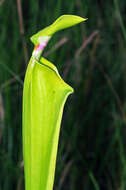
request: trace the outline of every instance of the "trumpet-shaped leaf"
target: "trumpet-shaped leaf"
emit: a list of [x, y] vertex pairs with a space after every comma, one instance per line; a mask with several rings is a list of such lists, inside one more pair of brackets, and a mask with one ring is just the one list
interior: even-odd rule
[[38, 46], [34, 50], [28, 66], [27, 71], [25, 77], [23, 93], [23, 153], [24, 161], [25, 183], [25, 190], [52, 190], [53, 188], [56, 159], [60, 127], [64, 105], [69, 94], [71, 94], [73, 91], [72, 87], [65, 83], [59, 74], [56, 67], [50, 62], [44, 58], [39, 56], [43, 49], [43, 41], [39, 41], [40, 37], [47, 40], [48, 37], [43, 37], [54, 34], [57, 31], [68, 27], [78, 23], [85, 20], [81, 18], [76, 16], [65, 15], [56, 20], [53, 24], [35, 35], [31, 38], [34, 44]]

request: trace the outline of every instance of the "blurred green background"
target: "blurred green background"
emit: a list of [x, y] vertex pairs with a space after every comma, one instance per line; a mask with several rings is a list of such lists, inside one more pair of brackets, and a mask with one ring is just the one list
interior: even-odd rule
[[[44, 56], [55, 64], [64, 80], [75, 89], [75, 93], [69, 97], [65, 107], [61, 129], [54, 189], [59, 190], [126, 190], [126, 91], [126, 31], [125, 27], [126, 19], [126, 0], [94, 0], [21, 0], [14, 1], [8, 0], [0, 0], [0, 190], [24, 190], [24, 184], [22, 154], [22, 94], [24, 75], [26, 70], [27, 64], [33, 50], [33, 46], [29, 39], [33, 34], [50, 24], [58, 17], [63, 14], [73, 14], [89, 18], [86, 22], [56, 34], [52, 39], [44, 52]], [[23, 23], [24, 27], [19, 23], [23, 17]], [[20, 3], [23, 10], [20, 10]]]

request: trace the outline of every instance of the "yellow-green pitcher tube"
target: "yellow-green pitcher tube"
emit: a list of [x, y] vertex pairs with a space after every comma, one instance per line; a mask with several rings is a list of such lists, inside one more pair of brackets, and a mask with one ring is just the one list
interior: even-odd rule
[[64, 105], [69, 94], [73, 93], [73, 88], [63, 81], [58, 72], [57, 68], [50, 62], [41, 56], [43, 49], [53, 34], [57, 31], [68, 27], [76, 24], [85, 20], [80, 17], [75, 16], [71, 15], [64, 15], [58, 19], [49, 27], [41, 31], [33, 36], [32, 40], [35, 46], [32, 56], [29, 62], [25, 77], [24, 83], [23, 96], [23, 154], [24, 162], [25, 184], [25, 190], [52, 190], [53, 188], [56, 160], [60, 127]]
[[26, 183], [26, 190], [51, 190], [53, 187], [54, 176], [55, 170], [56, 157], [58, 142], [60, 126], [64, 104], [68, 95], [73, 92], [73, 89], [65, 83], [57, 73], [57, 72], [47, 65], [36, 62], [32, 56], [29, 64], [24, 84], [24, 91], [23, 95], [24, 99], [23, 104], [23, 111], [24, 115], [23, 122], [23, 138], [24, 156], [24, 160]]

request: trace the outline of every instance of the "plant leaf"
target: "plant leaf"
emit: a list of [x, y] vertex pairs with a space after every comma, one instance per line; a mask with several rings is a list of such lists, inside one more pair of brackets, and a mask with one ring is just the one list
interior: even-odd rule
[[53, 188], [56, 159], [60, 127], [64, 105], [69, 94], [73, 93], [73, 88], [63, 81], [58, 72], [57, 68], [50, 62], [44, 58], [40, 56], [44, 46], [43, 46], [42, 42], [48, 41], [51, 38], [48, 36], [52, 35], [59, 30], [69, 27], [85, 20], [80, 17], [71, 15], [65, 15], [57, 19], [53, 24], [34, 35], [33, 35], [31, 39], [35, 45], [40, 44], [41, 45], [36, 46], [31, 58], [26, 72], [24, 84], [23, 95], [23, 153], [24, 161], [25, 183], [25, 190], [52, 190]]

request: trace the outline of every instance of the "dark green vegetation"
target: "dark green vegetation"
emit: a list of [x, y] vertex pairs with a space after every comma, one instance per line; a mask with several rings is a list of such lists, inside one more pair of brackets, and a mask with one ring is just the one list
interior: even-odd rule
[[[104, 1], [100, 0], [95, 1], [91, 0], [38, 0], [22, 1], [22, 10], [24, 22], [25, 34], [25, 41], [23, 46], [23, 38], [20, 33], [21, 29], [19, 25], [17, 6], [16, 1], [6, 0], [0, 1], [0, 190], [23, 190], [23, 174], [22, 151], [21, 135], [22, 91], [24, 75], [26, 68], [26, 64], [27, 56], [24, 56], [24, 52], [30, 56], [33, 48], [33, 46], [29, 39], [34, 33], [50, 24], [58, 17], [63, 14], [73, 14], [88, 17], [88, 21], [71, 29], [66, 30], [55, 35], [49, 44], [45, 51], [45, 57], [55, 63], [62, 77], [75, 89], [75, 93], [69, 98], [65, 107], [61, 131], [54, 190], [75, 190], [79, 189], [88, 190], [124, 190], [126, 187], [126, 127], [126, 87], [126, 32], [124, 24], [126, 21], [125, 10], [126, 12], [126, 4], [125, 0], [108, 0]], [[67, 42], [62, 44], [65, 37]], [[59, 41], [61, 46], [56, 46]], [[25, 50], [25, 43], [28, 45]]]

